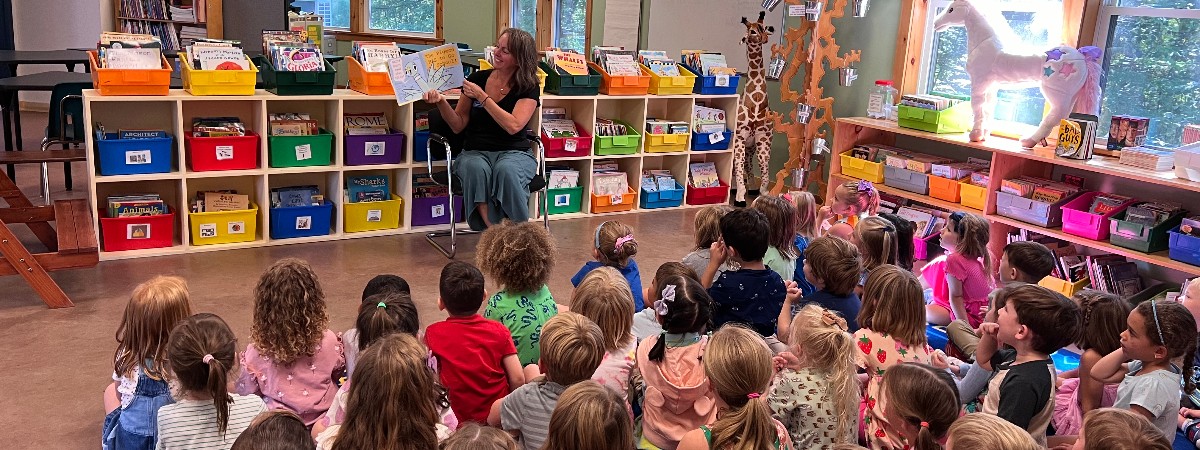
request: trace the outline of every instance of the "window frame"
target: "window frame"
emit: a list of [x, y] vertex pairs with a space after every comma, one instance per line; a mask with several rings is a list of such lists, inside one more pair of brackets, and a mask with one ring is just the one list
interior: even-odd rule
[[[537, 4], [536, 31], [534, 37], [538, 48], [542, 49], [554, 46], [554, 42], [559, 35], [557, 27], [558, 19], [558, 9], [562, 0], [534, 0]], [[513, 15], [512, 0], [496, 0], [497, 34], [513, 25]], [[586, 0], [585, 10], [585, 48], [579, 50], [586, 54], [592, 46], [591, 37], [592, 33], [594, 6], [593, 0]]]
[[373, 29], [369, 27], [370, 0], [350, 0], [350, 28], [326, 28], [329, 32], [335, 36], [337, 40], [345, 41], [356, 40], [384, 40], [402, 43], [425, 44], [437, 45], [445, 42], [443, 32], [444, 8], [443, 0], [434, 0], [435, 14], [435, 25], [433, 33], [422, 33]]

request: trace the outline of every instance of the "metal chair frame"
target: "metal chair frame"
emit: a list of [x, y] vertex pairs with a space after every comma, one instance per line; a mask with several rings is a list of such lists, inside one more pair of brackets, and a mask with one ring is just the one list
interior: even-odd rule
[[[435, 184], [442, 185], [434, 176], [434, 162], [432, 147], [435, 143], [442, 145], [446, 151], [445, 157], [447, 177], [446, 185], [450, 196], [448, 215], [450, 223], [448, 230], [430, 232], [426, 233], [426, 240], [447, 258], [454, 259], [457, 248], [457, 239], [459, 235], [468, 235], [482, 233], [469, 228], [461, 229], [457, 227], [455, 207], [453, 207], [454, 185], [454, 177], [451, 171], [453, 160], [451, 144], [447, 139], [439, 134], [431, 133], [425, 149], [427, 153], [426, 166], [429, 175]], [[535, 158], [538, 164], [538, 174], [544, 177], [546, 172], [546, 162], [544, 149], [540, 137], [535, 133], [528, 132], [526, 137], [532, 142], [531, 148], [535, 153]], [[530, 193], [537, 195], [537, 204], [542, 208], [538, 212], [542, 217], [544, 227], [549, 230], [547, 185], [536, 191]], [[442, 245], [437, 239], [449, 237], [449, 249]], [[475, 205], [468, 205], [464, 203], [464, 214], [469, 215], [469, 210]]]
[[[51, 146], [58, 145], [69, 146], [73, 147], [77, 146], [84, 145], [86, 141], [86, 136], [75, 136], [76, 139], [66, 139], [67, 121], [68, 114], [66, 110], [66, 101], [75, 100], [82, 102], [83, 98], [81, 95], [66, 95], [59, 100], [59, 132], [60, 136], [54, 137], [48, 136], [43, 139], [41, 143], [41, 151], [47, 151]], [[48, 163], [44, 161], [41, 165], [41, 191], [43, 200], [47, 205], [51, 204], [50, 194], [49, 171]], [[72, 181], [70, 170], [70, 162], [67, 162], [65, 171], [66, 182], [68, 190], [70, 190]]]

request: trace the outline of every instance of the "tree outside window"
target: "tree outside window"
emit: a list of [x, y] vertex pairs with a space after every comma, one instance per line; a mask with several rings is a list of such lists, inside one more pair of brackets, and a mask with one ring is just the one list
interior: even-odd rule
[[435, 0], [368, 0], [369, 6], [368, 28], [375, 30], [428, 34], [434, 34], [436, 30], [436, 9]]

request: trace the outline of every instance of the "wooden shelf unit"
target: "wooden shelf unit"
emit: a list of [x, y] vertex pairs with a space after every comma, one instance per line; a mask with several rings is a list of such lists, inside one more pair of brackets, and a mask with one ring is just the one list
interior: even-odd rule
[[900, 127], [894, 122], [857, 117], [838, 119], [835, 131], [831, 169], [831, 181], [825, 198], [832, 198], [832, 190], [841, 182], [859, 179], [842, 173], [840, 154], [850, 150], [856, 145], [870, 143], [896, 146], [896, 137], [904, 136], [966, 148], [990, 153], [991, 165], [989, 192], [984, 212], [955, 203], [877, 183], [876, 187], [882, 192], [946, 210], [970, 212], [986, 218], [991, 224], [991, 241], [988, 246], [994, 254], [1006, 244], [1006, 235], [1014, 229], [1024, 229], [1103, 252], [1115, 254], [1151, 265], [1194, 276], [1200, 276], [1200, 267], [1170, 259], [1165, 251], [1149, 254], [1116, 246], [1107, 241], [1098, 241], [1065, 233], [1059, 228], [1050, 229], [995, 214], [997, 192], [1004, 179], [1021, 175], [1049, 177], [1054, 167], [1072, 168], [1159, 187], [1200, 193], [1200, 183], [1176, 178], [1171, 171], [1157, 172], [1120, 164], [1116, 158], [1097, 155], [1089, 160], [1077, 160], [1057, 157], [1051, 158], [1036, 154], [1033, 150], [1023, 149], [1016, 140], [993, 137], [984, 142], [970, 142], [965, 134], [936, 134]]
[[[426, 172], [426, 162], [413, 160], [413, 118], [416, 113], [433, 107], [422, 102], [398, 105], [394, 96], [369, 96], [340, 88], [329, 96], [278, 96], [259, 89], [254, 96], [193, 96], [182, 90], [172, 90], [168, 96], [101, 96], [93, 90], [84, 90], [84, 104], [88, 141], [89, 200], [93, 203], [94, 221], [99, 234], [99, 216], [108, 195], [156, 192], [176, 210], [175, 245], [165, 248], [111, 252], [101, 249], [100, 260], [123, 259], [405, 234], [445, 229], [448, 225], [412, 227], [411, 187], [414, 176]], [[737, 95], [712, 96], [567, 96], [543, 95], [544, 106], [570, 105], [570, 117], [592, 135], [596, 117], [619, 118], [637, 127], [649, 115], [672, 120], [691, 121], [691, 106], [699, 102], [725, 110], [731, 130], [736, 128]], [[196, 172], [188, 169], [187, 152], [183, 138], [193, 118], [201, 116], [237, 116], [260, 137], [259, 168], [249, 170]], [[99, 176], [95, 145], [90, 137], [97, 121], [112, 131], [120, 128], [165, 129], [175, 137], [171, 172], [158, 174]], [[244, 243], [192, 246], [187, 206], [198, 189], [235, 188], [259, 205], [256, 240]], [[686, 183], [688, 162], [715, 161], [721, 181], [731, 182], [733, 150], [644, 153], [644, 135], [637, 153], [630, 155], [599, 156], [592, 153], [587, 156], [547, 159], [547, 164], [567, 165], [579, 170], [583, 189], [582, 212], [550, 215], [551, 220], [591, 217], [590, 175], [595, 159], [614, 159], [627, 173], [631, 186], [639, 186], [642, 169], [670, 169], [681, 184]], [[311, 112], [335, 137], [331, 166], [288, 168], [268, 167], [268, 112]], [[270, 239], [269, 197], [270, 187], [316, 183], [335, 205], [331, 233], [326, 236], [286, 239]], [[388, 174], [394, 191], [403, 199], [400, 228], [354, 233], [344, 232], [342, 188], [347, 176]], [[384, 111], [394, 129], [406, 135], [405, 157], [401, 163], [364, 166], [344, 165], [343, 114]], [[604, 215], [656, 210], [696, 208], [686, 203], [674, 208], [640, 209], [638, 191], [632, 210]], [[660, 102], [672, 102], [672, 114], [662, 117]], [[530, 123], [531, 129], [540, 129], [540, 106]], [[540, 218], [540, 206], [533, 205], [537, 196], [531, 196], [531, 213]], [[434, 163], [435, 171], [446, 163]]]
[[[166, 19], [155, 19], [125, 16], [121, 10], [121, 0], [113, 0], [114, 31], [122, 31], [122, 22], [150, 22], [199, 27], [205, 28], [208, 38], [217, 39], [222, 39], [224, 34], [223, 7], [223, 0], [205, 0], [205, 21], [189, 22]], [[181, 3], [195, 5], [195, 0], [167, 0], [168, 5]], [[179, 28], [175, 26], [175, 31], [178, 36]]]

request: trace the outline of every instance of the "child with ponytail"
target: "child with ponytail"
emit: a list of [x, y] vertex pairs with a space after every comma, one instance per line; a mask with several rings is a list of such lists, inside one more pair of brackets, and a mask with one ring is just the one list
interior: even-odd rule
[[644, 309], [644, 299], [642, 293], [642, 284], [638, 266], [633, 257], [638, 252], [638, 243], [634, 238], [632, 228], [616, 220], [604, 222], [596, 228], [594, 237], [593, 254], [594, 260], [586, 262], [582, 268], [571, 278], [572, 285], [577, 287], [587, 274], [598, 267], [607, 266], [617, 269], [626, 279], [631, 289], [634, 299], [635, 312]]
[[182, 449], [229, 449], [241, 434], [259, 414], [267, 411], [263, 400], [257, 396], [233, 394], [228, 391], [229, 382], [237, 372], [237, 340], [225, 321], [213, 314], [201, 313], [188, 318], [175, 327], [167, 344], [169, 366], [180, 391], [178, 402], [161, 408], [157, 419], [159, 440], [157, 448], [161, 450]]
[[688, 276], [675, 275], [659, 280], [662, 289], [653, 307], [664, 332], [642, 340], [637, 349], [637, 365], [645, 384], [642, 425], [638, 448], [675, 449], [684, 434], [710, 422], [716, 414], [713, 394], [701, 363], [709, 338], [704, 335], [712, 320], [712, 300], [700, 282]]
[[715, 395], [718, 414], [714, 422], [687, 433], [681, 441], [678, 450], [793, 450], [793, 445], [787, 430], [782, 423], [774, 419], [765, 395], [774, 374], [771, 351], [757, 332], [737, 325], [722, 327], [714, 334], [703, 359], [704, 368]]
[[926, 307], [927, 321], [931, 324], [944, 326], [957, 319], [966, 319], [971, 327], [977, 327], [983, 322], [984, 310], [988, 302], [988, 297], [995, 287], [993, 279], [993, 264], [987, 247], [990, 237], [990, 226], [986, 219], [970, 213], [957, 212], [950, 214], [940, 237], [941, 246], [949, 253], [942, 264], [932, 263], [923, 268], [921, 274], [923, 284], [933, 289], [933, 302]]
[[774, 383], [767, 401], [774, 416], [785, 424], [796, 448], [825, 448], [838, 443], [852, 444], [857, 442], [858, 416], [857, 412], [860, 399], [860, 389], [856, 374], [855, 345], [847, 330], [847, 322], [835, 313], [810, 303], [803, 307], [792, 320], [789, 351], [778, 355], [785, 364]]
[[900, 439], [890, 447], [871, 446], [877, 450], [883, 448], [922, 450], [942, 450], [940, 443], [946, 438], [950, 427], [959, 417], [959, 400], [958, 391], [952, 376], [946, 371], [937, 369], [925, 364], [902, 364], [889, 369], [883, 380], [883, 389], [886, 399], [882, 399], [890, 427], [894, 430]]
[[863, 264], [863, 269], [858, 286], [864, 285], [868, 273], [873, 269], [885, 264], [897, 265], [897, 258], [899, 250], [897, 230], [891, 222], [881, 217], [874, 216], [864, 218], [855, 226], [853, 241], [859, 248]]
[[794, 191], [782, 196], [793, 204], [796, 214], [796, 235], [793, 242], [797, 250], [797, 255], [792, 280], [796, 282], [804, 297], [818, 291], [812, 282], [808, 281], [803, 271], [803, 266], [805, 259], [805, 251], [810, 243], [818, 237], [817, 226], [818, 205], [812, 193], [805, 191]]
[[879, 192], [870, 181], [862, 180], [858, 181], [849, 181], [835, 187], [831, 198], [827, 200], [828, 204], [820, 208], [818, 215], [818, 221], [822, 235], [833, 235], [845, 239], [849, 239], [854, 227], [862, 216], [873, 216], [877, 215], [880, 204]]

